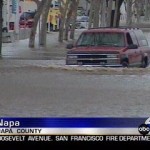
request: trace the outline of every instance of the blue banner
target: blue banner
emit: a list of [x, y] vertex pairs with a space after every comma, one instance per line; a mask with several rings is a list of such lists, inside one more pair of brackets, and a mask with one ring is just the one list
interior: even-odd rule
[[0, 118], [0, 128], [2, 127], [19, 128], [17, 127], [26, 128], [33, 128], [31, 127], [38, 128], [136, 128], [145, 123], [145, 121], [149, 118]]

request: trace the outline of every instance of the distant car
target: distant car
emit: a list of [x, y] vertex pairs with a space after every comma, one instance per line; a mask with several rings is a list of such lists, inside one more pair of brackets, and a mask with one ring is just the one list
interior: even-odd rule
[[[88, 28], [88, 24], [89, 18], [88, 16], [77, 16], [76, 22], [75, 25], [76, 30], [77, 29]], [[71, 20], [70, 23], [70, 28], [71, 28], [73, 20]]]
[[78, 16], [76, 22], [76, 28], [80, 29], [83, 28], [88, 28], [89, 18], [88, 16]]
[[31, 28], [33, 24], [34, 20], [35, 12], [23, 12], [21, 16], [20, 17], [19, 24], [21, 28], [24, 27], [22, 28], [26, 27]]
[[77, 21], [88, 22], [89, 21], [89, 17], [87, 16], [77, 16]]
[[76, 23], [76, 28], [79, 29], [88, 28], [88, 22], [84, 22], [78, 21]]
[[67, 47], [69, 49], [67, 53], [66, 60], [66, 65], [73, 65], [92, 66], [102, 66], [107, 67], [105, 66], [114, 67], [128, 67], [133, 66], [146, 67], [149, 65], [150, 57], [150, 48], [142, 30], [141, 30], [137, 28], [109, 28], [105, 28], [89, 29], [85, 31], [82, 32], [79, 38], [75, 44], [68, 44]]

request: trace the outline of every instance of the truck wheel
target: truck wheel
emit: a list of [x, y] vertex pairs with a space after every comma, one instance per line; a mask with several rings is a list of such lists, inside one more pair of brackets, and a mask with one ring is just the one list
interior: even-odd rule
[[128, 67], [129, 67], [129, 62], [128, 58], [125, 58], [123, 59], [121, 65], [122, 63], [122, 67], [125, 67], [123, 68]]
[[127, 61], [123, 61], [122, 64], [123, 67], [126, 68], [124, 67], [129, 67], [129, 65]]
[[142, 61], [142, 68], [146, 68], [147, 67], [149, 63], [148, 62], [148, 57], [144, 57]]

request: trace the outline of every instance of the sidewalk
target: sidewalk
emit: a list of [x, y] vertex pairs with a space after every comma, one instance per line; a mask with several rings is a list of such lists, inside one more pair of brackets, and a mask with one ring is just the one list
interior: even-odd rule
[[36, 37], [35, 48], [32, 48], [32, 49], [28, 47], [29, 39], [22, 40], [16, 41], [12, 43], [3, 43], [2, 48], [2, 58], [5, 59], [7, 58], [12, 59], [32, 59], [32, 60], [36, 59], [40, 60], [63, 59], [65, 58], [66, 51], [65, 46], [66, 46], [66, 42], [62, 43], [59, 43], [58, 40], [58, 32], [52, 32], [47, 34], [47, 47], [45, 48], [39, 47], [38, 44], [38, 34]]
[[[29, 39], [15, 41], [11, 43], [3, 43], [2, 48], [2, 59], [17, 59], [38, 60], [60, 60], [65, 59], [67, 50], [66, 49], [66, 44], [69, 42], [65, 41], [63, 43], [59, 43], [58, 40], [58, 32], [49, 32], [51, 33], [47, 33], [47, 44], [46, 48], [40, 47], [38, 45], [38, 34], [36, 37], [35, 44], [35, 48], [30, 48], [28, 47]], [[75, 35], [75, 39], [77, 39], [80, 34], [83, 30], [76, 30]]]

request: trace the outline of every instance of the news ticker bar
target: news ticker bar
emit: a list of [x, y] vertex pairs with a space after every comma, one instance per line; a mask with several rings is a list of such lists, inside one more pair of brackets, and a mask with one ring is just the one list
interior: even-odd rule
[[17, 136], [0, 136], [0, 142], [46, 142], [50, 143], [57, 142], [140, 142], [149, 142], [150, 140], [150, 136], [146, 136], [132, 135], [100, 135], [101, 136], [93, 135], [67, 135], [63, 136], [61, 135], [43, 136], [33, 136], [29, 135], [23, 136], [19, 136], [15, 135]]
[[16, 128], [20, 127], [27, 128], [33, 128], [31, 127], [38, 128], [136, 128], [140, 126], [142, 124], [146, 122], [148, 122], [147, 124], [150, 124], [149, 121], [150, 122], [148, 117], [146, 118], [0, 118], [0, 128], [3, 127], [9, 127]]

